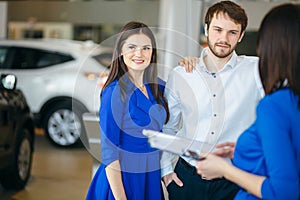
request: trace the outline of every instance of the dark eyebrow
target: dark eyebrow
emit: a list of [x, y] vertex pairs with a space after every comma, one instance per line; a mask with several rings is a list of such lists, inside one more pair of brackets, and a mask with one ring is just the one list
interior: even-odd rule
[[[137, 47], [138, 45], [130, 43], [128, 43], [127, 46], [132, 46]], [[147, 43], [146, 45], [142, 45], [142, 47], [151, 47], [153, 45], [149, 44], [149, 46]]]
[[137, 46], [137, 45], [130, 43], [128, 43], [127, 46]]
[[[229, 32], [234, 32], [238, 33], [240, 31], [238, 30], [232, 29], [234, 30], [229, 30]], [[213, 28], [220, 29], [224, 30], [224, 28], [217, 26], [213, 26]]]
[[212, 26], [212, 28], [223, 29], [222, 27], [216, 26]]

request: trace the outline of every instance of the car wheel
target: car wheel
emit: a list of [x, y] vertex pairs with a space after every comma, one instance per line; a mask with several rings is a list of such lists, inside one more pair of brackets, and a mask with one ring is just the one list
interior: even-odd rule
[[20, 135], [17, 139], [17, 140], [14, 152], [14, 157], [13, 164], [3, 176], [1, 179], [2, 186], [6, 189], [10, 189], [19, 190], [24, 188], [30, 176], [32, 163], [33, 145], [33, 140], [32, 135], [27, 131], [29, 130], [24, 129]]
[[82, 115], [86, 110], [80, 106], [73, 106], [72, 110], [72, 103], [64, 102], [57, 102], [56, 105], [51, 108], [46, 114], [44, 120], [44, 128], [47, 136], [51, 143], [57, 146], [63, 147], [67, 147], [74, 146], [80, 144], [80, 135], [84, 132], [84, 128], [82, 120]]

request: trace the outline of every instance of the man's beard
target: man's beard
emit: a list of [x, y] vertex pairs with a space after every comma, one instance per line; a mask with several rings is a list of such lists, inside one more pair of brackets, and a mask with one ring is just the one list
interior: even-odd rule
[[237, 44], [232, 48], [230, 47], [232, 46], [226, 43], [218, 43], [220, 44], [229, 46], [229, 51], [226, 52], [224, 51], [219, 52], [215, 50], [216, 43], [215, 45], [210, 43], [209, 37], [208, 39], [207, 37], [208, 41], [208, 46], [210, 50], [216, 57], [221, 58], [225, 58], [229, 56], [235, 49], [237, 45]]

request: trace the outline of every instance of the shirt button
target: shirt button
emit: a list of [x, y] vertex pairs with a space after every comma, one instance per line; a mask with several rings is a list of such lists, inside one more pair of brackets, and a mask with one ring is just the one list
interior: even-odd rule
[[216, 97], [216, 94], [213, 94], [213, 97]]
[[214, 133], [215, 132], [211, 132], [212, 136]]
[[218, 114], [214, 114], [214, 117], [218, 116], [216, 115]]

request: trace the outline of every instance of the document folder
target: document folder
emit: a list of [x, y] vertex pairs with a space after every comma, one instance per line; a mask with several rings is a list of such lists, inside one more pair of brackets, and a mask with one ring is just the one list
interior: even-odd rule
[[206, 154], [213, 150], [214, 146], [214, 145], [203, 142], [196, 140], [191, 139], [184, 137], [176, 136], [161, 132], [159, 132], [151, 130], [145, 130], [147, 129], [143, 130], [143, 135], [144, 135], [148, 137], [148, 141], [151, 147], [155, 148], [175, 154], [182, 156], [190, 157], [196, 160], [202, 160], [204, 159]]

